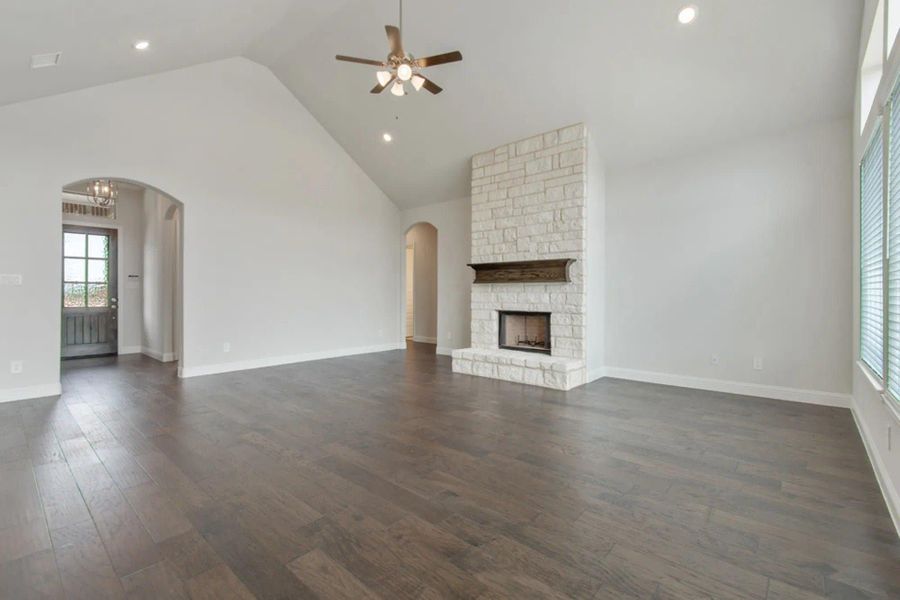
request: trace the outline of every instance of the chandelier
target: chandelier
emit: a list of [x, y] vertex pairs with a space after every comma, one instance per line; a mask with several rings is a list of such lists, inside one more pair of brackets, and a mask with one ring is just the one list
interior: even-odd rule
[[87, 195], [92, 203], [101, 207], [110, 207], [115, 205], [115, 201], [118, 195], [118, 191], [117, 184], [111, 180], [99, 179], [90, 183], [87, 187]]

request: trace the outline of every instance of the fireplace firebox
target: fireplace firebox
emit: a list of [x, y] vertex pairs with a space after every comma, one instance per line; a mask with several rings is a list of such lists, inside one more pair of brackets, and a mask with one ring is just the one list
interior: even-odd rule
[[499, 337], [498, 344], [500, 348], [505, 349], [551, 354], [551, 335], [550, 312], [499, 311]]

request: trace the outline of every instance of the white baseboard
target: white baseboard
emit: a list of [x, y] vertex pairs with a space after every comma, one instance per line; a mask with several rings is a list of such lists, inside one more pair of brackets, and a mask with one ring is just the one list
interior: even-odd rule
[[851, 395], [839, 393], [732, 381], [636, 370], [617, 367], [604, 367], [603, 374], [608, 377], [711, 391], [805, 403], [845, 408], [851, 408]]
[[191, 367], [179, 367], [178, 376], [184, 378], [247, 370], [333, 358], [395, 350], [404, 349], [406, 343], [390, 343], [380, 345], [330, 350], [293, 355], [282, 356]]
[[142, 346], [120, 346], [118, 349], [117, 354], [122, 355], [135, 354], [142, 353]]
[[900, 537], [900, 493], [896, 484], [892, 480], [889, 472], [880, 455], [864, 420], [859, 416], [855, 398], [851, 404], [851, 411], [871, 464], [897, 533]]
[[603, 378], [606, 374], [606, 370], [603, 366], [592, 370], [588, 370], [587, 375], [587, 379], [586, 384], [596, 380]]
[[61, 394], [61, 383], [55, 383], [24, 387], [7, 389], [0, 389], [0, 403], [46, 397], [57, 396]]
[[451, 356], [454, 349], [455, 348], [447, 347], [437, 346], [436, 350], [436, 354], [441, 355]]
[[177, 360], [177, 353], [173, 352], [161, 353], [153, 349], [145, 347], [142, 347], [140, 351], [141, 353], [154, 359], [161, 362], [172, 362]]
[[437, 342], [436, 337], [417, 336], [413, 335], [412, 340], [415, 342], [423, 343], [436, 344]]

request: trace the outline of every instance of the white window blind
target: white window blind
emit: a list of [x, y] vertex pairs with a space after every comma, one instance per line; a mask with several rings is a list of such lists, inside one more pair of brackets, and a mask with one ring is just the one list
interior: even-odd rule
[[883, 193], [884, 187], [883, 176], [884, 168], [883, 133], [880, 124], [861, 162], [860, 265], [860, 357], [878, 376], [883, 378], [884, 370], [884, 337], [883, 254]]
[[888, 219], [888, 323], [887, 327], [888, 365], [888, 388], [891, 395], [896, 399], [900, 398], [900, 87], [894, 91], [890, 109], [888, 167], [889, 180]]

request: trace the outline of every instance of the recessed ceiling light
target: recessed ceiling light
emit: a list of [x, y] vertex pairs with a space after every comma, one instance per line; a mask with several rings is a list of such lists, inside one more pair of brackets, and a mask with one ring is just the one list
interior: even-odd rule
[[389, 133], [384, 133], [382, 137], [385, 142], [391, 142], [392, 140], [393, 139], [391, 134]]
[[38, 54], [31, 56], [31, 69], [37, 69], [50, 67], [54, 67], [59, 64], [61, 56], [61, 52], [54, 52], [56, 53]]
[[698, 15], [699, 11], [698, 7], [695, 5], [690, 5], [681, 9], [678, 14], [678, 20], [680, 24], [685, 25], [689, 24], [695, 21]]
[[136, 50], [143, 51], [148, 49], [150, 45], [149, 41], [143, 40], [141, 40], [134, 43], [134, 47]]

